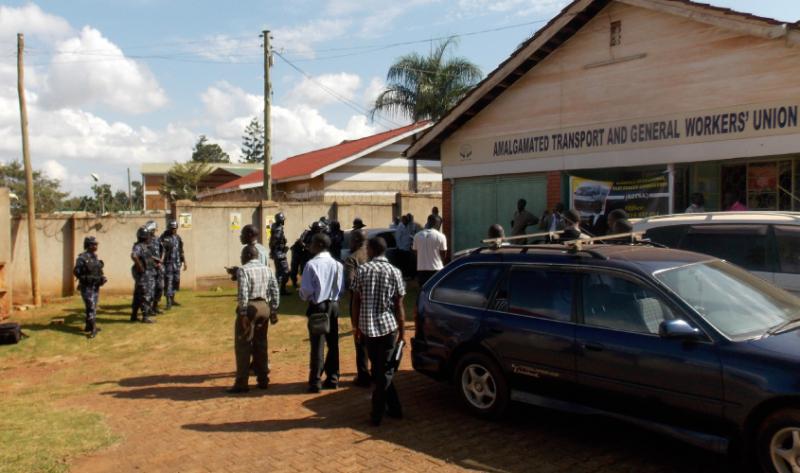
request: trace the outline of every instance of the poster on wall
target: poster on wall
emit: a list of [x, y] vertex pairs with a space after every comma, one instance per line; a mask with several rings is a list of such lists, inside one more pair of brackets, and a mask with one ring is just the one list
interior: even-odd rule
[[630, 218], [641, 218], [669, 213], [669, 184], [666, 174], [659, 175], [618, 181], [601, 181], [585, 179], [577, 177], [571, 177], [571, 207], [577, 210], [583, 218], [593, 219], [599, 215], [606, 214], [615, 209], [624, 209]]
[[767, 162], [765, 163], [752, 163], [748, 165], [747, 174], [747, 186], [749, 192], [773, 192], [777, 191], [778, 175], [777, 162]]
[[239, 231], [241, 228], [242, 217], [240, 212], [233, 212], [229, 214], [229, 227], [231, 231]]
[[179, 216], [179, 224], [181, 229], [191, 229], [192, 227], [192, 214], [190, 213], [181, 213]]

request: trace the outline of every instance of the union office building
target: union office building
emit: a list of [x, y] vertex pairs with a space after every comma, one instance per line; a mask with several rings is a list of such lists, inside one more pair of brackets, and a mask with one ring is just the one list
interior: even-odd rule
[[440, 159], [442, 163], [445, 228], [455, 250], [476, 246], [491, 223], [509, 224], [518, 198], [526, 198], [529, 210], [537, 216], [560, 201], [579, 210], [586, 217], [624, 207], [632, 217], [684, 211], [693, 192], [703, 193], [706, 210], [719, 210], [731, 195], [752, 210], [800, 210], [800, 23], [789, 23], [684, 0], [576, 0], [520, 47], [406, 152], [411, 159]]

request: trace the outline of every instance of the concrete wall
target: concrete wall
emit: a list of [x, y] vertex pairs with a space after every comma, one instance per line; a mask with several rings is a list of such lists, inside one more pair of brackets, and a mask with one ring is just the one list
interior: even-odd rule
[[12, 269], [11, 258], [11, 227], [9, 190], [6, 188], [0, 188], [0, 321], [7, 317], [11, 314], [12, 306], [12, 294], [11, 273]]
[[447, 218], [443, 212], [442, 205], [442, 197], [440, 193], [434, 194], [425, 194], [399, 193], [396, 198], [397, 206], [401, 211], [402, 214], [410, 213], [414, 215], [414, 219], [419, 225], [424, 226], [428, 217], [431, 213], [432, 207], [437, 206], [441, 217]]
[[[414, 197], [406, 196], [394, 204], [340, 204], [321, 202], [201, 202], [179, 201], [172, 210], [175, 216], [191, 215], [191, 226], [178, 228], [183, 241], [188, 268], [182, 275], [181, 287], [190, 289], [230, 284], [224, 267], [238, 265], [241, 248], [239, 237], [241, 227], [247, 224], [254, 224], [260, 229], [263, 242], [266, 246], [267, 231], [276, 213], [282, 211], [286, 216], [286, 233], [290, 246], [311, 223], [323, 216], [340, 221], [344, 230], [348, 230], [355, 216], [362, 218], [368, 227], [381, 228], [389, 225], [394, 215], [411, 212], [423, 221], [433, 205], [441, 205], [441, 198], [437, 196]], [[159, 234], [166, 226], [167, 218], [165, 214], [96, 217], [92, 215], [78, 214], [71, 216], [37, 216], [36, 231], [40, 262], [40, 283], [45, 300], [73, 294], [77, 286], [71, 274], [76, 257], [82, 252], [83, 238], [92, 234], [99, 240], [99, 256], [105, 263], [105, 272], [110, 282], [102, 289], [106, 293], [130, 294], [133, 288], [130, 254], [134, 243], [136, 230], [148, 220], [156, 220], [159, 226]], [[15, 303], [27, 303], [31, 301], [31, 291], [26, 219], [13, 219], [10, 226], [12, 259], [11, 274]], [[238, 226], [232, 228], [231, 221], [233, 215], [237, 216]], [[2, 197], [0, 193], [0, 220], [2, 217]]]

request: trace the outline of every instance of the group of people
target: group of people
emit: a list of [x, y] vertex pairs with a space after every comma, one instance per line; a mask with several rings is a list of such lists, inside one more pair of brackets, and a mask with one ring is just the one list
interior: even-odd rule
[[[314, 394], [324, 389], [337, 389], [340, 381], [339, 339], [340, 302], [347, 291], [350, 295], [349, 316], [352, 324], [357, 356], [356, 386], [373, 386], [370, 422], [378, 426], [385, 414], [399, 419], [403, 416], [398, 394], [392, 383], [404, 337], [404, 307], [405, 283], [399, 269], [389, 263], [386, 257], [387, 243], [381, 236], [369, 239], [362, 220], [356, 218], [351, 232], [349, 254], [342, 264], [340, 260], [343, 234], [339, 225], [319, 219], [292, 246], [292, 269], [287, 271], [287, 242], [285, 236], [285, 215], [278, 213], [270, 230], [270, 254], [277, 269], [274, 275], [266, 260], [266, 250], [257, 243], [258, 231], [251, 225], [244, 226], [241, 235], [242, 248], [240, 268], [227, 268], [239, 285], [235, 327], [236, 378], [234, 384], [228, 391], [233, 394], [247, 392], [251, 365], [255, 373], [258, 388], [267, 389], [269, 385], [269, 369], [267, 353], [268, 326], [277, 322], [281, 294], [286, 292], [286, 280], [291, 279], [301, 299], [307, 303], [308, 328], [310, 348], [308, 391]], [[323, 328], [310, 322], [324, 320]], [[300, 285], [295, 283], [300, 275]]]
[[[178, 226], [176, 220], [169, 221], [166, 231], [157, 237], [157, 223], [151, 220], [137, 229], [136, 236], [137, 241], [133, 246], [131, 257], [133, 264], [131, 271], [135, 283], [130, 321], [137, 322], [141, 311], [142, 323], [154, 323], [152, 317], [163, 312], [157, 307], [162, 297], [166, 296], [166, 309], [168, 310], [174, 305], [179, 305], [175, 300], [175, 294], [180, 288], [180, 272], [187, 269], [181, 237], [177, 233]], [[94, 338], [101, 329], [96, 322], [96, 315], [100, 289], [107, 281], [104, 272], [104, 264], [97, 254], [99, 244], [95, 236], [87, 236], [83, 243], [84, 252], [79, 255], [74, 266], [73, 273], [78, 282], [78, 287], [85, 306], [85, 325], [84, 330], [89, 338]]]
[[[586, 239], [596, 236], [623, 234], [630, 233], [633, 229], [625, 209], [614, 209], [606, 215], [600, 214], [585, 223], [582, 219], [580, 213], [574, 209], [565, 210], [564, 204], [560, 202], [556, 203], [553, 208], [544, 212], [541, 218], [538, 218], [526, 209], [527, 202], [523, 199], [519, 199], [517, 203], [517, 210], [514, 214], [511, 222], [512, 236], [521, 236], [529, 233], [528, 227], [535, 225], [540, 232], [561, 232], [560, 239], [565, 241], [569, 240]], [[495, 224], [490, 227], [488, 232], [489, 238], [504, 238], [504, 232], [502, 226]]]

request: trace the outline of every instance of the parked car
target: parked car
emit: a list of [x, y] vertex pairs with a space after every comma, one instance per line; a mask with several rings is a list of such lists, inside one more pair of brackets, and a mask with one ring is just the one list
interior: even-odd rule
[[[387, 245], [387, 250], [386, 255], [389, 262], [402, 270], [404, 276], [413, 277], [416, 273], [416, 267], [403, 259], [397, 247], [394, 229], [388, 228], [372, 228], [366, 229], [368, 238], [371, 238], [379, 236], [385, 238]], [[350, 237], [352, 230], [344, 231], [344, 237], [343, 246], [341, 254], [342, 261], [348, 257], [350, 253]]]
[[671, 215], [645, 218], [634, 223], [634, 231], [643, 231], [650, 240], [670, 247], [708, 254], [734, 263], [787, 290], [800, 293], [800, 213], [784, 212], [726, 212]]
[[800, 438], [800, 299], [728, 262], [702, 254], [648, 246], [594, 244], [576, 252], [559, 245], [510, 246], [478, 250], [449, 264], [422, 287], [416, 306], [416, 329], [412, 344], [413, 368], [437, 379], [453, 381], [463, 405], [479, 416], [494, 417], [502, 414], [511, 400], [582, 414], [610, 416], [675, 437], [707, 449], [725, 453], [733, 440], [755, 449], [761, 472], [797, 472]]

